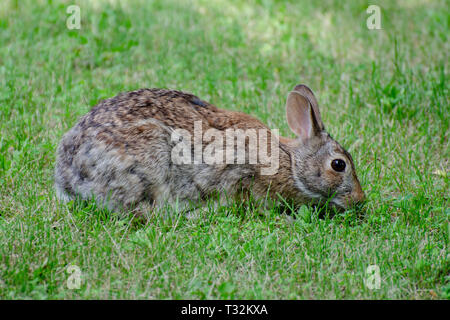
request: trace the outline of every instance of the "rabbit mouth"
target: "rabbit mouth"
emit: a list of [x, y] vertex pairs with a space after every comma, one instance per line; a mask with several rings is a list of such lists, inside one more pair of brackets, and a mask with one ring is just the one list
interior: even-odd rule
[[358, 215], [364, 215], [365, 209], [365, 203], [364, 201], [355, 203], [348, 202], [338, 199], [334, 198], [329, 201], [328, 202], [328, 207], [337, 213], [352, 212], [356, 213]]
[[335, 197], [328, 202], [332, 205], [332, 207], [345, 211], [348, 207], [345, 202]]
[[348, 206], [346, 206], [344, 202], [340, 200], [333, 197], [334, 198], [326, 198], [324, 197], [317, 201], [313, 201], [311, 204], [314, 209], [318, 212], [319, 212], [319, 216], [331, 215], [332, 216], [336, 213], [342, 213], [348, 210]]

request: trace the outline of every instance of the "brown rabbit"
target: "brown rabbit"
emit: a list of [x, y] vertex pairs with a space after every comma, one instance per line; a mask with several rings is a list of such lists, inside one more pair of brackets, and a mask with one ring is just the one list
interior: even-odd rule
[[[158, 89], [144, 89], [123, 93], [101, 102], [89, 112], [70, 130], [63, 137], [58, 148], [55, 175], [55, 185], [58, 198], [64, 201], [76, 198], [87, 199], [94, 197], [101, 204], [116, 210], [126, 210], [141, 206], [148, 208], [160, 207], [166, 204], [176, 204], [184, 208], [191, 202], [201, 202], [217, 194], [226, 195], [227, 199], [241, 198], [251, 192], [254, 197], [276, 199], [281, 196], [297, 204], [325, 200], [341, 208], [346, 208], [355, 203], [362, 201], [364, 197], [350, 154], [325, 132], [316, 99], [312, 91], [305, 85], [297, 85], [287, 98], [286, 115], [290, 129], [297, 135], [296, 139], [279, 137], [260, 121], [244, 113], [219, 109], [193, 95], [174, 90]], [[243, 138], [244, 143], [227, 149], [217, 144], [214, 152], [223, 151], [223, 158], [228, 157], [226, 162], [208, 162], [193, 158], [192, 154], [184, 155], [184, 163], [177, 158], [178, 150], [191, 151], [200, 146], [199, 152], [205, 152], [208, 147], [203, 145], [212, 141], [211, 137], [198, 136], [198, 128], [203, 132], [213, 132], [216, 141], [220, 135], [233, 130], [238, 133], [233, 139]], [[262, 172], [268, 165], [254, 160], [262, 147], [268, 147], [270, 155], [277, 155], [275, 170], [269, 174]], [[266, 134], [267, 140], [260, 140], [257, 148], [248, 132], [255, 132], [258, 139]], [[245, 159], [237, 157], [245, 152]]]

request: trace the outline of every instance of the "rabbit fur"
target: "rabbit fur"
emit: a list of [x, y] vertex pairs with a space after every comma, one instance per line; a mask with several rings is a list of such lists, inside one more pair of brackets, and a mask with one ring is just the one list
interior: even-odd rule
[[[286, 105], [286, 113], [288, 125], [297, 137], [293, 139], [276, 136], [263, 122], [245, 113], [221, 109], [191, 94], [169, 89], [143, 89], [123, 93], [100, 102], [81, 118], [79, 122], [63, 136], [57, 150], [57, 158], [55, 170], [55, 185], [57, 198], [64, 201], [95, 198], [99, 204], [113, 210], [131, 210], [138, 207], [150, 210], [170, 204], [182, 209], [188, 207], [193, 203], [203, 203], [215, 195], [236, 201], [244, 201], [251, 193], [254, 198], [288, 199], [296, 204], [327, 201], [340, 208], [345, 208], [364, 199], [364, 193], [358, 180], [351, 155], [326, 132], [321, 118], [317, 101], [311, 89], [304, 85], [298, 85], [289, 93]], [[253, 129], [266, 133], [270, 139], [276, 139], [275, 150], [272, 144], [269, 148], [269, 153], [277, 151], [278, 155], [277, 171], [272, 174], [261, 174], [264, 165], [257, 163], [249, 163], [247, 153], [245, 163], [177, 163], [173, 161], [173, 151], [177, 142], [173, 138], [175, 130], [184, 130], [193, 136], [195, 123], [200, 124], [203, 133], [211, 128], [222, 134], [228, 129], [241, 130]], [[333, 170], [332, 163], [336, 158], [345, 162], [344, 172]], [[251, 155], [250, 139], [245, 139], [245, 151]]]

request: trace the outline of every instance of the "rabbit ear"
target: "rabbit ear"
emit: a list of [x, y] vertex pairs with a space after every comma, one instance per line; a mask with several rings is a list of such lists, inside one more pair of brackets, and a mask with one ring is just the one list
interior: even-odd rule
[[314, 114], [317, 121], [318, 127], [319, 125], [320, 130], [324, 130], [324, 125], [322, 121], [321, 117], [317, 100], [314, 94], [311, 89], [308, 86], [301, 84], [295, 86], [294, 91], [296, 91], [308, 99], [313, 109]]
[[291, 130], [299, 137], [304, 141], [320, 133], [320, 129], [314, 114], [311, 104], [307, 98], [296, 91], [293, 91], [288, 94], [286, 105], [286, 116], [288, 124]]

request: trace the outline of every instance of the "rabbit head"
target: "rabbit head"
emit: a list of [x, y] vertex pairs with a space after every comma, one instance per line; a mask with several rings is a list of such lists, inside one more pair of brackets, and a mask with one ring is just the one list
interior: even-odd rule
[[355, 167], [351, 155], [326, 132], [320, 114], [317, 101], [311, 89], [304, 85], [297, 85], [287, 98], [286, 111], [288, 125], [297, 137], [290, 145], [289, 151], [295, 188], [308, 197], [318, 201], [325, 201], [339, 208], [344, 209], [363, 201], [365, 196], [355, 171]]

